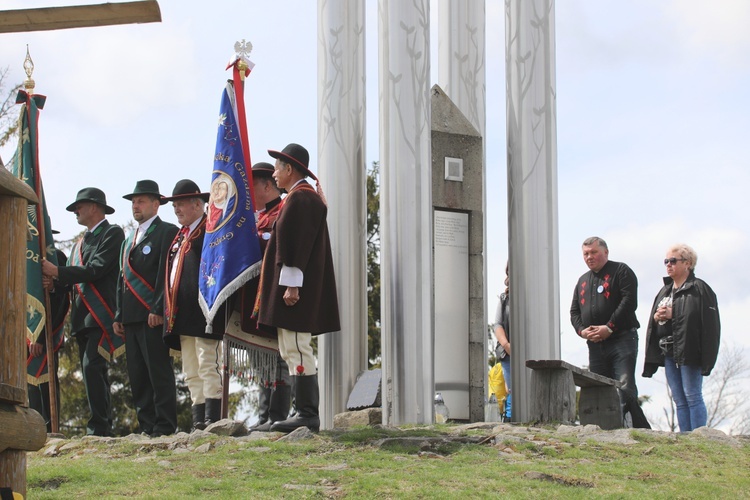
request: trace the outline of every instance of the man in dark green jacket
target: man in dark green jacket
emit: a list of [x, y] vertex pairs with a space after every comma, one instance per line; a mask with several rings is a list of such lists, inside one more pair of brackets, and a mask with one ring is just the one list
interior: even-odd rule
[[107, 373], [107, 362], [125, 351], [121, 340], [114, 335], [112, 326], [114, 318], [117, 278], [119, 270], [118, 259], [124, 236], [123, 230], [118, 226], [112, 225], [105, 219], [105, 214], [113, 214], [115, 210], [107, 205], [105, 194], [97, 188], [89, 187], [80, 190], [74, 202], [65, 209], [76, 214], [77, 222], [87, 228], [85, 235], [77, 242], [70, 255], [67, 266], [59, 267], [47, 261], [43, 261], [43, 274], [48, 278], [56, 279], [64, 285], [72, 285], [74, 298], [71, 313], [71, 335], [77, 340], [84, 382], [91, 415], [87, 425], [87, 435], [107, 436], [111, 434], [112, 426], [110, 386]]
[[118, 277], [117, 292], [117, 309], [113, 326], [115, 333], [125, 340], [128, 373], [136, 412], [141, 431], [153, 437], [173, 434], [177, 427], [175, 378], [168, 347], [162, 340], [165, 269], [170, 246], [179, 229], [175, 225], [161, 220], [157, 214], [160, 206], [166, 202], [160, 193], [158, 184], [150, 179], [137, 182], [134, 192], [122, 197], [132, 202], [132, 212], [135, 220], [139, 225], [123, 244], [120, 259], [121, 272]]

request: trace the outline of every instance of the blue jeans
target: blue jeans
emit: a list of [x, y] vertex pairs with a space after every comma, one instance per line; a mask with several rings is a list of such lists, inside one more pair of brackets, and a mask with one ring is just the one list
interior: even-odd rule
[[702, 394], [702, 379], [701, 368], [697, 366], [677, 366], [673, 358], [665, 357], [665, 368], [667, 380], [676, 409], [678, 423], [681, 432], [688, 432], [707, 424], [707, 411]]
[[511, 392], [512, 388], [511, 367], [510, 357], [506, 355], [506, 357], [500, 360], [507, 389], [508, 393], [506, 399], [504, 411], [504, 415], [507, 419], [511, 419], [511, 400], [512, 396]]
[[591, 372], [598, 374], [620, 381], [623, 385], [619, 390], [620, 397], [623, 407], [623, 413], [630, 412], [634, 428], [651, 428], [638, 402], [638, 392], [635, 380], [635, 370], [638, 347], [638, 336], [636, 328], [626, 331], [618, 332], [601, 342], [595, 343], [588, 340], [589, 356], [589, 368]]

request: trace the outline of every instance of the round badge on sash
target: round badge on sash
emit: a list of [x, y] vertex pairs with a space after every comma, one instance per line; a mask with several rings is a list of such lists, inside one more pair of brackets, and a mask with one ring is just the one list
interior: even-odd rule
[[604, 289], [605, 288], [601, 285], [599, 285], [597, 289], [598, 294], [599, 293], [603, 293]]
[[147, 245], [143, 247], [142, 251], [144, 255], [146, 255], [150, 254], [151, 250], [151, 247], [148, 245]]
[[271, 233], [269, 232], [266, 232], [262, 233], [262, 239], [265, 240], [269, 240], [271, 236]]

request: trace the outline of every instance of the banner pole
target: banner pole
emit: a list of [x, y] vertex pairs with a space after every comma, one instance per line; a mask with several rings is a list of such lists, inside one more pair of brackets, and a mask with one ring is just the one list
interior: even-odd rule
[[[49, 378], [48, 386], [50, 406], [49, 410], [50, 420], [50, 429], [52, 433], [59, 433], [59, 423], [57, 393], [56, 365], [54, 353], [54, 340], [52, 328], [52, 312], [49, 291], [43, 287], [45, 302], [45, 338], [47, 365]], [[40, 170], [38, 158], [38, 136], [33, 146], [36, 150], [34, 157], [36, 173], [35, 186], [35, 193], [40, 201], [36, 208], [37, 214], [37, 228], [39, 232], [39, 255], [46, 258], [46, 232]], [[31, 77], [34, 67], [27, 44], [27, 53], [23, 65], [27, 78], [24, 83], [24, 87], [28, 95], [28, 100], [24, 111], [27, 115], [30, 128], [32, 118], [30, 109], [35, 83]]]

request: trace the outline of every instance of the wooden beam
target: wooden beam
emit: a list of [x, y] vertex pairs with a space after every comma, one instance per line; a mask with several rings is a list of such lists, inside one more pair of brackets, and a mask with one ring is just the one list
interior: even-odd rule
[[36, 451], [40, 449], [44, 446], [47, 437], [45, 421], [39, 413], [32, 409], [26, 407], [14, 405], [8, 405], [0, 403], [0, 426], [3, 430], [0, 436], [0, 452], [9, 449], [28, 451]]
[[17, 178], [0, 164], [0, 197], [5, 196], [25, 198], [30, 204], [37, 205], [39, 201], [32, 188]]
[[90, 5], [55, 7], [29, 9], [7, 10], [0, 11], [0, 33], [7, 33], [51, 30], [124, 24], [138, 23], [161, 22], [161, 15], [158, 0], [140, 0], [121, 3], [109, 3]]

